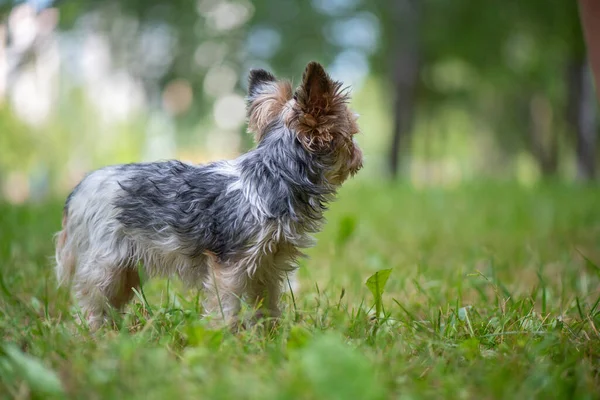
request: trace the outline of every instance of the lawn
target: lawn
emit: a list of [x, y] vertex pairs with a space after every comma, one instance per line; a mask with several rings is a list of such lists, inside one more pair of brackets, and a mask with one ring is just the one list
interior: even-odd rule
[[[450, 189], [423, 189], [357, 180], [346, 186], [328, 212], [328, 224], [298, 272], [299, 287], [283, 296], [284, 316], [276, 330], [267, 331], [260, 326], [234, 334], [213, 328], [199, 316], [199, 292], [182, 290], [178, 280], [150, 280], [119, 321], [92, 334], [72, 316], [76, 312], [65, 291], [57, 290], [51, 262], [53, 253], [52, 234], [59, 228], [62, 202], [18, 206], [0, 205], [0, 398], [162, 399], [207, 398], [299, 399], [536, 398], [600, 398], [600, 188], [558, 184], [523, 187], [507, 183], [473, 184]], [[371, 277], [371, 287], [380, 286], [372, 292], [365, 283]]]

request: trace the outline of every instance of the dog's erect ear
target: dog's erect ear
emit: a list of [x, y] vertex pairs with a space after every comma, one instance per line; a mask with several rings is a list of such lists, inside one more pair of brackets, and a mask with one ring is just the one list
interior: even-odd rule
[[327, 98], [331, 96], [335, 90], [335, 84], [331, 79], [322, 66], [322, 65], [317, 62], [310, 62], [306, 67], [302, 78], [302, 82], [296, 93], [296, 99], [303, 109], [307, 109], [314, 110], [327, 107]]
[[251, 98], [261, 93], [262, 92], [261, 88], [270, 83], [276, 82], [275, 76], [263, 69], [252, 69], [249, 74], [248, 89], [248, 96]]
[[347, 115], [346, 105], [348, 98], [347, 94], [342, 88], [342, 83], [332, 80], [321, 65], [316, 62], [310, 62], [304, 71], [301, 84], [297, 89], [294, 96], [296, 103], [292, 114], [289, 120], [290, 126], [295, 129], [299, 139], [306, 149], [317, 152], [327, 151], [331, 150], [335, 133], [341, 129], [346, 113]]
[[248, 103], [247, 107], [248, 121], [248, 127], [250, 132], [254, 133], [256, 142], [259, 142], [264, 136], [266, 127], [280, 115], [286, 102], [292, 98], [292, 91], [290, 83], [286, 81], [278, 81], [275, 76], [263, 69], [254, 69], [250, 71], [248, 85]]

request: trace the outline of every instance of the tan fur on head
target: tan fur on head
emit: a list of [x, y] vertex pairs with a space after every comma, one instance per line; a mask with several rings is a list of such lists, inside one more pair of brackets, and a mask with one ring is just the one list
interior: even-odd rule
[[252, 99], [248, 111], [249, 118], [248, 123], [248, 128], [250, 132], [254, 133], [256, 142], [260, 141], [267, 125], [282, 114], [283, 109], [286, 104], [292, 97], [293, 93], [291, 83], [287, 81], [265, 83], [261, 89], [261, 93]]
[[331, 150], [335, 136], [341, 136], [347, 139], [351, 139], [352, 135], [358, 132], [357, 125], [351, 117], [347, 105], [349, 99], [348, 92], [342, 87], [342, 83], [333, 81], [325, 71], [321, 65], [315, 62], [311, 62], [307, 66], [303, 75], [302, 82], [295, 94], [295, 102], [292, 106], [292, 110], [287, 120], [288, 125], [297, 132], [299, 140], [308, 151], [318, 152]]
[[264, 70], [251, 70], [249, 80], [248, 128], [254, 135], [257, 142], [262, 140], [268, 125], [279, 118], [297, 135], [298, 140], [306, 150], [317, 154], [330, 156], [335, 159], [336, 168], [332, 169], [328, 178], [333, 183], [341, 183], [350, 175], [354, 175], [362, 166], [362, 151], [354, 144], [353, 136], [360, 131], [356, 122], [357, 116], [348, 109], [349, 93], [340, 82], [332, 80], [320, 64], [312, 61], [307, 66], [303, 74], [301, 83], [294, 93], [289, 81], [279, 81], [271, 74]]
[[327, 180], [334, 184], [340, 184], [350, 175], [354, 175], [362, 166], [362, 151], [354, 144], [353, 136], [359, 132], [356, 115], [350, 111], [347, 105], [349, 101], [349, 92], [343, 87], [341, 82], [333, 81], [318, 62], [310, 62], [304, 72], [301, 85], [297, 89], [286, 121], [289, 127], [295, 131], [301, 144], [309, 151], [316, 153], [334, 155], [337, 167], [331, 170]]

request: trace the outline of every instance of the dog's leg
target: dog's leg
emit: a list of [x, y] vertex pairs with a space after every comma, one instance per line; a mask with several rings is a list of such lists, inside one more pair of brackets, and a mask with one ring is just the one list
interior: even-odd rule
[[248, 299], [250, 304], [254, 306], [260, 306], [257, 312], [256, 318], [264, 317], [275, 318], [279, 318], [281, 314], [279, 306], [280, 299], [284, 286], [287, 282], [286, 273], [294, 271], [295, 265], [294, 261], [299, 253], [295, 247], [282, 245], [271, 257], [264, 257], [260, 266], [256, 271], [249, 283], [248, 288]]
[[138, 271], [134, 268], [129, 267], [125, 268], [120, 268], [118, 274], [114, 279], [109, 291], [105, 294], [111, 306], [120, 311], [132, 298], [134, 294], [133, 288], [138, 289], [140, 286], [140, 279]]
[[130, 301], [133, 295], [133, 289], [140, 286], [138, 271], [130, 266], [124, 266], [104, 261], [106, 262], [89, 262], [81, 266], [82, 268], [77, 271], [73, 284], [74, 295], [91, 329], [96, 330], [108, 319], [109, 305], [119, 310]]
[[205, 315], [211, 315], [233, 327], [238, 321], [238, 317], [241, 307], [241, 301], [247, 282], [247, 275], [244, 273], [237, 273], [233, 266], [224, 266], [216, 262], [213, 258], [209, 263], [208, 273], [205, 279], [204, 284], [206, 295], [206, 299], [203, 305], [204, 309]]
[[261, 271], [254, 275], [250, 281], [248, 287], [248, 298], [249, 304], [257, 308], [256, 319], [263, 317], [272, 318], [279, 318], [281, 314], [279, 307], [279, 302], [281, 294], [283, 281], [285, 275], [282, 275], [280, 271], [272, 269], [268, 271]]

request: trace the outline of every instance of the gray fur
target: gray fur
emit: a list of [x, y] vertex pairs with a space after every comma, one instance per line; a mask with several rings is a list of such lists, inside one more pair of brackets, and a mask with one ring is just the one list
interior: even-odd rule
[[[190, 165], [177, 161], [122, 165], [118, 167], [126, 178], [117, 180], [122, 191], [115, 199], [114, 205], [118, 211], [117, 219], [123, 226], [124, 232], [141, 232], [150, 240], [162, 240], [164, 235], [175, 235], [182, 246], [179, 250], [190, 257], [197, 257], [208, 251], [216, 255], [220, 262], [226, 262], [254, 244], [252, 240], [265, 222], [272, 221], [289, 225], [300, 224], [303, 233], [313, 233], [317, 231], [326, 203], [334, 192], [333, 188], [324, 183], [318, 172], [321, 168], [318, 162], [295, 141], [293, 134], [279, 123], [274, 125], [258, 148], [244, 155], [233, 164], [239, 166], [240, 175], [232, 175], [224, 162], [220, 162], [204, 165]], [[227, 189], [236, 184], [240, 187], [251, 187], [260, 195], [265, 206], [261, 214], [252, 213], [253, 206], [244, 196], [244, 191]]]

